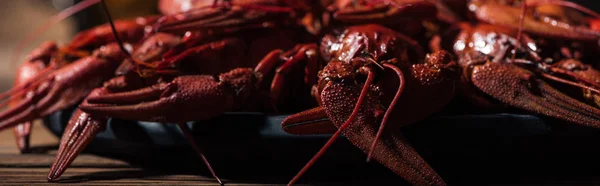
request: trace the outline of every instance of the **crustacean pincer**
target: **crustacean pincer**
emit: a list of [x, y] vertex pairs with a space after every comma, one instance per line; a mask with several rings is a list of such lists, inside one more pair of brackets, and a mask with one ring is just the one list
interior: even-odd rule
[[[118, 66], [120, 59], [124, 58], [120, 51], [110, 54], [101, 54], [105, 51], [110, 51], [112, 47], [118, 49], [117, 43], [100, 48], [98, 53], [87, 57], [84, 57], [42, 76], [37, 76], [24, 83], [19, 82], [18, 86], [25, 87], [11, 96], [11, 107], [0, 114], [0, 130], [25, 122], [31, 121], [40, 117], [46, 116], [57, 111], [76, 104], [88, 94], [90, 90], [100, 85], [104, 80], [109, 79], [112, 75], [112, 71]], [[38, 74], [43, 70], [37, 69]], [[28, 68], [26, 65], [21, 68]], [[15, 98], [19, 95], [19, 99]]]
[[319, 83], [313, 87], [313, 93], [321, 106], [316, 108], [290, 116], [283, 121], [282, 126], [287, 132], [296, 134], [311, 133], [327, 133], [331, 128], [326, 125], [334, 125], [338, 129], [322, 149], [307, 164], [289, 184], [295, 183], [300, 177], [332, 143], [341, 133], [363, 151], [406, 180], [413, 185], [445, 185], [443, 180], [416, 152], [400, 133], [400, 128], [420, 120], [441, 109], [452, 99], [458, 72], [457, 66], [450, 54], [442, 51], [425, 55], [420, 45], [406, 36], [380, 25], [369, 24], [349, 27], [339, 34], [326, 36], [322, 41], [321, 52], [328, 64], [319, 74]]
[[[458, 64], [462, 67], [461, 94], [477, 106], [500, 109], [505, 109], [509, 106], [530, 112], [555, 118], [591, 127], [600, 127], [600, 110], [575, 98], [566, 94], [568, 89], [575, 90], [580, 89], [598, 93], [598, 71], [573, 59], [568, 59], [553, 63], [545, 62], [539, 54], [540, 47], [526, 34], [522, 34], [521, 40], [516, 40], [517, 31], [509, 28], [495, 25], [480, 24], [473, 26], [467, 23], [463, 23], [457, 27], [461, 28], [456, 36], [444, 36], [452, 42], [442, 42], [441, 48], [451, 48], [458, 57]], [[523, 47], [515, 47], [520, 43]]]
[[[29, 145], [28, 141], [31, 131], [31, 121], [57, 111], [74, 105], [82, 100], [92, 88], [99, 86], [107, 77], [101, 73], [114, 71], [116, 65], [99, 65], [103, 63], [113, 63], [118, 65], [124, 56], [112, 55], [105, 59], [101, 59], [90, 56], [91, 51], [101, 48], [100, 50], [109, 50], [110, 46], [100, 47], [115, 41], [109, 25], [105, 24], [84, 31], [76, 35], [72, 41], [64, 46], [60, 47], [54, 42], [45, 42], [32, 52], [28, 58], [18, 69], [14, 88], [0, 95], [3, 99], [10, 96], [10, 104], [8, 110], [3, 111], [0, 125], [0, 129], [15, 126], [14, 131], [16, 137], [17, 145], [22, 152], [27, 152]], [[115, 27], [122, 31], [117, 33], [126, 42], [134, 42], [142, 37], [146, 24], [152, 21], [152, 17], [145, 18], [141, 17], [133, 20], [123, 20], [115, 21]], [[42, 99], [44, 93], [53, 93], [47, 95]], [[59, 97], [64, 94], [72, 97]]]
[[[310, 96], [310, 85], [316, 84], [317, 70], [322, 67], [317, 57], [318, 50], [315, 44], [299, 44], [308, 34], [299, 29], [285, 19], [289, 12], [264, 10], [257, 8], [250, 8], [233, 4], [229, 7], [205, 7], [191, 11], [162, 17], [154, 24], [153, 31], [140, 44], [136, 46], [125, 64], [130, 64], [128, 72], [114, 78], [88, 96], [71, 119], [68, 128], [81, 130], [65, 131], [57, 157], [49, 175], [49, 180], [56, 180], [96, 134], [105, 127], [107, 117], [131, 120], [149, 121], [178, 124], [196, 151], [201, 156], [215, 178], [222, 184], [200, 151], [184, 123], [191, 121], [200, 121], [220, 115], [228, 111], [258, 111], [272, 114], [283, 109], [278, 108], [280, 101], [316, 104]], [[294, 91], [286, 90], [287, 86], [294, 86]]]
[[[14, 86], [23, 86], [27, 83], [33, 81], [37, 74], [45, 68], [49, 63], [51, 56], [56, 52], [58, 48], [54, 42], [45, 42], [35, 49], [31, 53], [27, 58], [25, 62], [20, 65], [17, 71]], [[29, 142], [31, 133], [32, 121], [26, 121], [14, 127], [13, 131], [18, 148], [23, 154], [29, 150]], [[13, 108], [19, 105], [21, 101], [26, 98], [26, 95], [17, 95], [9, 101], [8, 106], [9, 108]]]

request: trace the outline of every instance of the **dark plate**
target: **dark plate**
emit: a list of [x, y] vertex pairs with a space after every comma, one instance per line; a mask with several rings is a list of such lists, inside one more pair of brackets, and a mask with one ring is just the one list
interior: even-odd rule
[[[600, 165], [598, 147], [600, 132], [599, 130], [561, 123], [551, 119], [527, 115], [505, 114], [480, 115], [436, 116], [404, 129], [404, 134], [419, 152], [446, 180], [456, 183], [519, 183], [532, 181], [594, 178], [593, 170]], [[286, 116], [268, 116], [257, 113], [228, 113], [208, 121], [188, 123], [195, 136], [213, 165], [219, 173], [231, 178], [244, 179], [255, 179], [268, 175], [270, 179], [280, 176], [282, 180], [286, 180], [303, 166], [324, 143], [328, 139], [329, 135], [317, 135], [301, 136], [286, 134], [280, 127], [281, 120]], [[202, 172], [201, 163], [191, 150], [176, 125], [142, 122], [135, 122], [112, 119], [106, 130], [97, 136], [87, 150], [88, 152], [125, 160], [135, 165], [177, 169], [189, 169]], [[398, 180], [398, 178], [377, 163], [365, 163], [365, 154], [343, 139], [339, 139], [307, 175], [307, 179], [326, 180], [355, 178], [359, 179]], [[71, 111], [62, 111], [47, 118], [47, 127], [58, 136], [62, 135], [63, 129], [71, 115]], [[257, 171], [258, 167], [267, 171]]]

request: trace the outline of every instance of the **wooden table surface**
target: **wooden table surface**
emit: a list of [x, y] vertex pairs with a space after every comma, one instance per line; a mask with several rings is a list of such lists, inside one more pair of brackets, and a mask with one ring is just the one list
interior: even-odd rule
[[[215, 185], [214, 179], [206, 177], [190, 174], [171, 174], [157, 170], [144, 169], [131, 167], [126, 162], [110, 159], [88, 154], [83, 154], [77, 158], [63, 176], [61, 181], [51, 184], [63, 185], [175, 185]], [[32, 146], [37, 152], [29, 154], [20, 154], [17, 150], [11, 130], [0, 131], [0, 185], [48, 185], [46, 178], [50, 166], [53, 162], [58, 144], [58, 139], [54, 136], [42, 125], [36, 124], [33, 129]], [[250, 185], [252, 184], [236, 183], [228, 182], [228, 185]]]
[[[59, 143], [59, 139], [50, 132], [44, 125], [36, 122], [33, 128], [31, 142], [31, 153], [22, 154], [18, 151], [11, 130], [0, 131], [0, 185], [218, 185], [216, 181], [210, 176], [202, 165], [197, 162], [187, 165], [167, 163], [167, 167], [141, 167], [131, 165], [127, 162], [91, 154], [85, 152], [78, 156], [57, 182], [47, 182], [47, 176], [49, 169], [55, 158]], [[396, 184], [406, 185], [404, 181], [383, 169], [374, 169], [387, 172], [387, 177], [375, 176], [375, 177], [356, 175], [347, 175], [353, 171], [346, 172], [338, 170], [347, 170], [341, 166], [336, 171], [319, 171], [318, 164], [302, 181], [307, 182], [311, 185], [371, 185], [375, 183], [386, 185], [391, 182]], [[261, 173], [260, 169], [253, 166], [248, 169], [256, 171], [250, 174], [227, 179], [226, 173], [221, 175], [225, 185], [285, 185], [297, 170], [293, 167], [293, 171], [279, 176], [266, 173]], [[315, 179], [310, 179], [311, 175], [320, 175]], [[178, 161], [172, 159], [162, 160], [163, 161]], [[296, 185], [308, 185], [303, 182]], [[193, 153], [187, 156], [196, 157]], [[286, 172], [282, 170], [274, 170], [278, 172]], [[377, 164], [369, 164], [373, 166], [380, 166]], [[217, 170], [223, 167], [216, 167]]]
[[[54, 159], [58, 144], [58, 138], [53, 135], [40, 123], [36, 123], [33, 128], [32, 147], [34, 153], [26, 154], [20, 154], [17, 150], [11, 130], [0, 131], [0, 185], [217, 185], [213, 178], [192, 173], [175, 173], [171, 171], [148, 168], [140, 168], [134, 167], [123, 161], [111, 159], [90, 154], [82, 154], [76, 159], [57, 183], [50, 183], [45, 180], [50, 166]], [[316, 182], [308, 181], [315, 185], [371, 185], [380, 183], [376, 185], [387, 185], [391, 183], [404, 185], [401, 180], [390, 180], [370, 179], [338, 183], [340, 179], [344, 180], [347, 176], [331, 178], [338, 181]], [[594, 177], [581, 180], [537, 180], [544, 184], [534, 183], [511, 183], [506, 185], [526, 185], [530, 186], [537, 185], [598, 185], [598, 179]], [[265, 181], [270, 184], [264, 184], [260, 181], [252, 181], [246, 182], [235, 180], [224, 180], [227, 185], [277, 185], [271, 183], [284, 183], [289, 178], [275, 178]], [[484, 185], [504, 185], [506, 184], [491, 184], [487, 183]], [[327, 172], [322, 174], [333, 174], [333, 172]]]

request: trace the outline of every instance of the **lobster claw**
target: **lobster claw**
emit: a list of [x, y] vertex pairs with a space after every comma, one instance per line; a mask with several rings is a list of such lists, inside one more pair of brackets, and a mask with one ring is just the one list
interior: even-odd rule
[[[15, 83], [16, 86], [22, 86], [26, 82], [31, 81], [39, 72], [43, 70], [45, 64], [37, 62], [26, 62], [21, 65], [17, 73], [17, 77]], [[32, 122], [27, 120], [26, 122], [19, 124], [15, 126], [13, 131], [16, 139], [17, 146], [22, 153], [27, 152], [29, 148], [29, 142], [31, 131]], [[9, 107], [16, 107], [22, 99], [26, 98], [19, 96], [18, 98], [10, 101]]]
[[[140, 82], [128, 75], [117, 77], [107, 81], [103, 88], [95, 89], [82, 103], [72, 117], [63, 135], [57, 156], [48, 175], [48, 180], [53, 181], [59, 178], [82, 150], [90, 143], [95, 135], [104, 130], [109, 116], [133, 120], [157, 121], [166, 122], [179, 122], [179, 126], [182, 131], [196, 152], [203, 160], [209, 170], [221, 186], [222, 182], [217, 176], [209, 163], [183, 122], [195, 120], [201, 120], [221, 113], [232, 107], [235, 98], [241, 98], [252, 89], [247, 85], [256, 83], [256, 77], [252, 69], [236, 69], [218, 76], [220, 81], [216, 81], [212, 76], [201, 75], [193, 76], [179, 76], [169, 83], [162, 83], [149, 87], [136, 90], [131, 89], [139, 88]], [[134, 115], [137, 110], [143, 113], [151, 113], [138, 116]], [[131, 108], [128, 103], [140, 108]], [[111, 105], [97, 103], [104, 102], [111, 103]], [[196, 116], [199, 112], [206, 114]], [[128, 91], [114, 94], [117, 91]], [[147, 104], [139, 102], [149, 101]], [[202, 102], [208, 102], [208, 106]], [[207, 112], [212, 109], [216, 111]]]
[[[74, 160], [78, 155], [92, 140], [96, 135], [105, 129], [108, 121], [108, 117], [96, 116], [77, 109], [73, 114], [66, 127], [60, 142], [60, 145], [54, 162], [51, 167], [47, 178], [50, 181], [55, 181], [65, 172], [67, 168]], [[117, 91], [124, 91], [142, 87], [139, 76], [130, 74], [124, 74], [126, 75], [116, 77], [106, 81], [103, 87], [94, 89], [80, 105], [85, 105], [90, 97], [104, 95]]]
[[[285, 130], [291, 133], [300, 133], [316, 129], [320, 132], [326, 132], [331, 129], [323, 126], [331, 123], [338, 129], [326, 144], [292, 180], [290, 184], [295, 183], [300, 177], [324, 152], [340, 134], [344, 135], [349, 141], [369, 155], [368, 159], [372, 157], [401, 177], [414, 185], [446, 185], [439, 175], [426, 163], [404, 138], [398, 129], [402, 127], [420, 120], [439, 110], [451, 100], [454, 94], [457, 66], [450, 54], [446, 50], [426, 55], [425, 63], [414, 64], [409, 67], [401, 65], [401, 67], [395, 65], [393, 60], [382, 64], [384, 70], [377, 74], [379, 81], [374, 83], [375, 71], [369, 68], [363, 70], [367, 71], [366, 81], [362, 83], [346, 78], [337, 78], [333, 76], [327, 80], [320, 81], [318, 86], [321, 91], [317, 95], [321, 100], [321, 107], [290, 116], [283, 121], [282, 126]], [[320, 74], [325, 76], [329, 73], [343, 71], [357, 71], [350, 66], [339, 61], [331, 61]], [[393, 125], [385, 126], [388, 121]]]
[[472, 66], [470, 73], [467, 77], [475, 87], [487, 94], [509, 105], [528, 111], [591, 127], [600, 128], [600, 110], [570, 97], [558, 91], [540, 79], [536, 78], [534, 74], [517, 66], [508, 64], [488, 62]]
[[24, 96], [18, 103], [14, 103], [14, 106], [0, 112], [0, 130], [42, 117], [75, 104], [81, 100], [94, 88], [100, 85], [105, 80], [112, 76], [119, 62], [115, 55], [121, 55], [116, 43], [115, 45], [108, 45], [99, 52], [92, 56], [85, 57], [48, 74], [37, 77], [30, 82], [27, 82], [28, 87], [15, 91], [11, 96], [11, 100]]
[[[50, 181], [54, 181], [60, 177], [77, 156], [92, 140], [99, 132], [105, 130], [108, 119], [107, 117], [100, 117], [94, 116], [77, 109], [69, 121], [66, 127], [60, 142], [60, 145], [55, 160], [50, 169], [47, 179]], [[92, 91], [89, 96], [95, 96], [105, 94], [108, 92], [106, 88], [99, 88]]]
[[[381, 136], [377, 143], [372, 155], [379, 162], [406, 180], [414, 185], [445, 185], [443, 180], [421, 157], [402, 135], [399, 130], [389, 130]], [[374, 91], [369, 93], [353, 122], [341, 133], [351, 142], [366, 153], [371, 150], [373, 141], [378, 131], [379, 126], [377, 122], [381, 112], [377, 106], [380, 103]], [[349, 86], [341, 84], [331, 84], [323, 89], [322, 98], [325, 109], [336, 127], [339, 127], [351, 114], [354, 104], [337, 104], [341, 102], [350, 103], [356, 103], [361, 92], [360, 87], [356, 86]], [[340, 96], [339, 92], [344, 92], [345, 96]]]
[[203, 120], [221, 114], [234, 108], [240, 97], [247, 97], [255, 85], [257, 79], [252, 69], [243, 69], [239, 68], [220, 75], [218, 79], [208, 75], [200, 75], [180, 76], [167, 83], [161, 83], [148, 87], [127, 92], [123, 92], [89, 97], [88, 104], [83, 104], [79, 108], [85, 112], [95, 115], [112, 117], [129, 120], [135, 120], [159, 122], [181, 123], [191, 121]]
[[[30, 53], [29, 59], [18, 68], [16, 77], [15, 82], [15, 86], [23, 86], [28, 82], [32, 81], [46, 68], [47, 64], [50, 60], [52, 54], [56, 52], [57, 48], [56, 44], [53, 42], [44, 42], [35, 50]], [[15, 126], [13, 131], [15, 138], [17, 146], [22, 153], [28, 152], [29, 148], [29, 142], [31, 131], [32, 124], [31, 120], [26, 122], [22, 123]], [[18, 105], [20, 101], [24, 99], [24, 96], [18, 96], [9, 102], [9, 107], [14, 107]]]

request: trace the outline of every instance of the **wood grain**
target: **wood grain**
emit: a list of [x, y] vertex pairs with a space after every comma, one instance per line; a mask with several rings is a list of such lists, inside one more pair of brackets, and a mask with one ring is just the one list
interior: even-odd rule
[[[36, 123], [33, 128], [32, 145], [38, 152], [30, 154], [19, 154], [15, 145], [11, 130], [0, 132], [0, 181], [0, 185], [47, 185], [51, 184], [64, 185], [215, 185], [214, 179], [206, 177], [190, 174], [175, 174], [163, 171], [137, 168], [130, 166], [125, 162], [106, 158], [88, 154], [84, 154], [78, 157], [62, 177], [58, 183], [47, 183], [46, 178], [50, 166], [54, 160], [58, 143], [58, 139], [47, 131], [40, 123]], [[255, 185], [257, 184], [230, 183], [226, 185]]]

